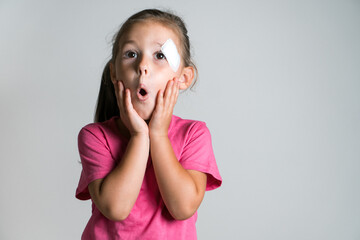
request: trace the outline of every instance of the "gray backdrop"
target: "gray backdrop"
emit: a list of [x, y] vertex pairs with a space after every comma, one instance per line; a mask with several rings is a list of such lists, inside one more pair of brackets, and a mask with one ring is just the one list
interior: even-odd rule
[[199, 239], [285, 240], [290, 239], [360, 239], [360, 0], [304, 1], [168, 1], [23, 1], [1, 0], [0, 5], [0, 147], [1, 155], [0, 178], [0, 239], [79, 239], [91, 212], [90, 203], [77, 200], [74, 196], [81, 170], [77, 149], [77, 134], [81, 127], [92, 121], [102, 69], [110, 54], [112, 36], [123, 21], [133, 13], [148, 7], [171, 8], [184, 18], [188, 26], [195, 60], [199, 68], [200, 78], [195, 90], [181, 94], [174, 113], [184, 118], [198, 119], [207, 122], [212, 134], [214, 150], [224, 182], [220, 189], [206, 193], [204, 201], [200, 208], [197, 226]]

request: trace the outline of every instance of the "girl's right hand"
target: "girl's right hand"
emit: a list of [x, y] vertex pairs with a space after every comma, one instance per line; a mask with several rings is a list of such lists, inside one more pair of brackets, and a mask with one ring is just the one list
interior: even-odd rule
[[114, 84], [115, 92], [120, 113], [120, 116], [121, 120], [126, 127], [129, 131], [131, 136], [134, 136], [140, 134], [145, 134], [148, 136], [149, 132], [148, 127], [145, 121], [141, 118], [133, 107], [131, 100], [131, 93], [129, 89], [125, 89], [124, 84], [120, 81], [116, 81]]

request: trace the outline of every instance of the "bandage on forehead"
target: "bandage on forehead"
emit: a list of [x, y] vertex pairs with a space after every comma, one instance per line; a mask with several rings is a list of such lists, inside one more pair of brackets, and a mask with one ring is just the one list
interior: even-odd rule
[[165, 56], [170, 66], [175, 73], [178, 69], [180, 64], [180, 56], [178, 52], [175, 44], [172, 39], [169, 39], [162, 45], [161, 50], [162, 52]]

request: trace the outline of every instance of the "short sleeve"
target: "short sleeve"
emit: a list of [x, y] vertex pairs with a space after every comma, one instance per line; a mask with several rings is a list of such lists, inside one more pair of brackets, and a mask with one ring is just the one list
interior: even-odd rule
[[111, 171], [115, 167], [115, 162], [112, 156], [104, 134], [101, 129], [94, 126], [88, 126], [81, 129], [78, 136], [78, 148], [80, 156], [82, 166], [82, 170], [78, 186], [76, 192], [76, 198], [81, 200], [85, 200], [90, 199], [90, 195], [88, 189], [88, 185], [93, 181], [97, 179], [105, 178]]
[[192, 170], [196, 170], [207, 174], [207, 183], [206, 190], [212, 190], [217, 188], [221, 186], [222, 180], [218, 169], [213, 150], [210, 131], [209, 130], [204, 122], [195, 122], [191, 127], [188, 134], [181, 156], [179, 160], [181, 164], [185, 169]]

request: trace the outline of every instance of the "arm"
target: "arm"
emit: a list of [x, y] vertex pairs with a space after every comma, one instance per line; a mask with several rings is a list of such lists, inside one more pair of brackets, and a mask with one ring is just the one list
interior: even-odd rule
[[131, 137], [124, 155], [118, 166], [104, 179], [98, 179], [90, 183], [88, 187], [92, 199], [97, 207], [103, 215], [112, 220], [117, 221], [124, 220], [129, 214], [138, 196], [142, 183], [145, 172], [149, 149], [149, 137], [140, 135]]
[[151, 154], [155, 173], [160, 192], [166, 206], [173, 217], [178, 220], [183, 220], [189, 218], [195, 213], [203, 199], [205, 191], [207, 178], [206, 174], [193, 170], [185, 170], [178, 161], [173, 151], [170, 141], [167, 136], [165, 137], [154, 136], [150, 138], [151, 144]]
[[176, 102], [179, 90], [179, 82], [170, 80], [166, 87], [165, 92], [159, 91], [157, 99], [156, 107], [149, 125], [150, 145], [150, 152], [159, 189], [165, 204], [173, 217], [178, 220], [183, 220], [192, 216], [198, 208], [204, 196], [207, 178], [206, 174], [192, 170], [185, 170], [178, 161], [175, 155], [168, 136], [168, 130], [170, 123], [174, 106]]
[[120, 112], [121, 119], [121, 123], [124, 128], [130, 135], [130, 139], [125, 153], [118, 166], [108, 175], [103, 179], [99, 179], [92, 182], [88, 186], [91, 197], [98, 209], [108, 218], [115, 221], [124, 220], [129, 214], [138, 196], [143, 180], [149, 154], [149, 137], [147, 124], [136, 112], [133, 108], [131, 101], [130, 91], [124, 89], [123, 84], [119, 81], [114, 81], [114, 86]]

